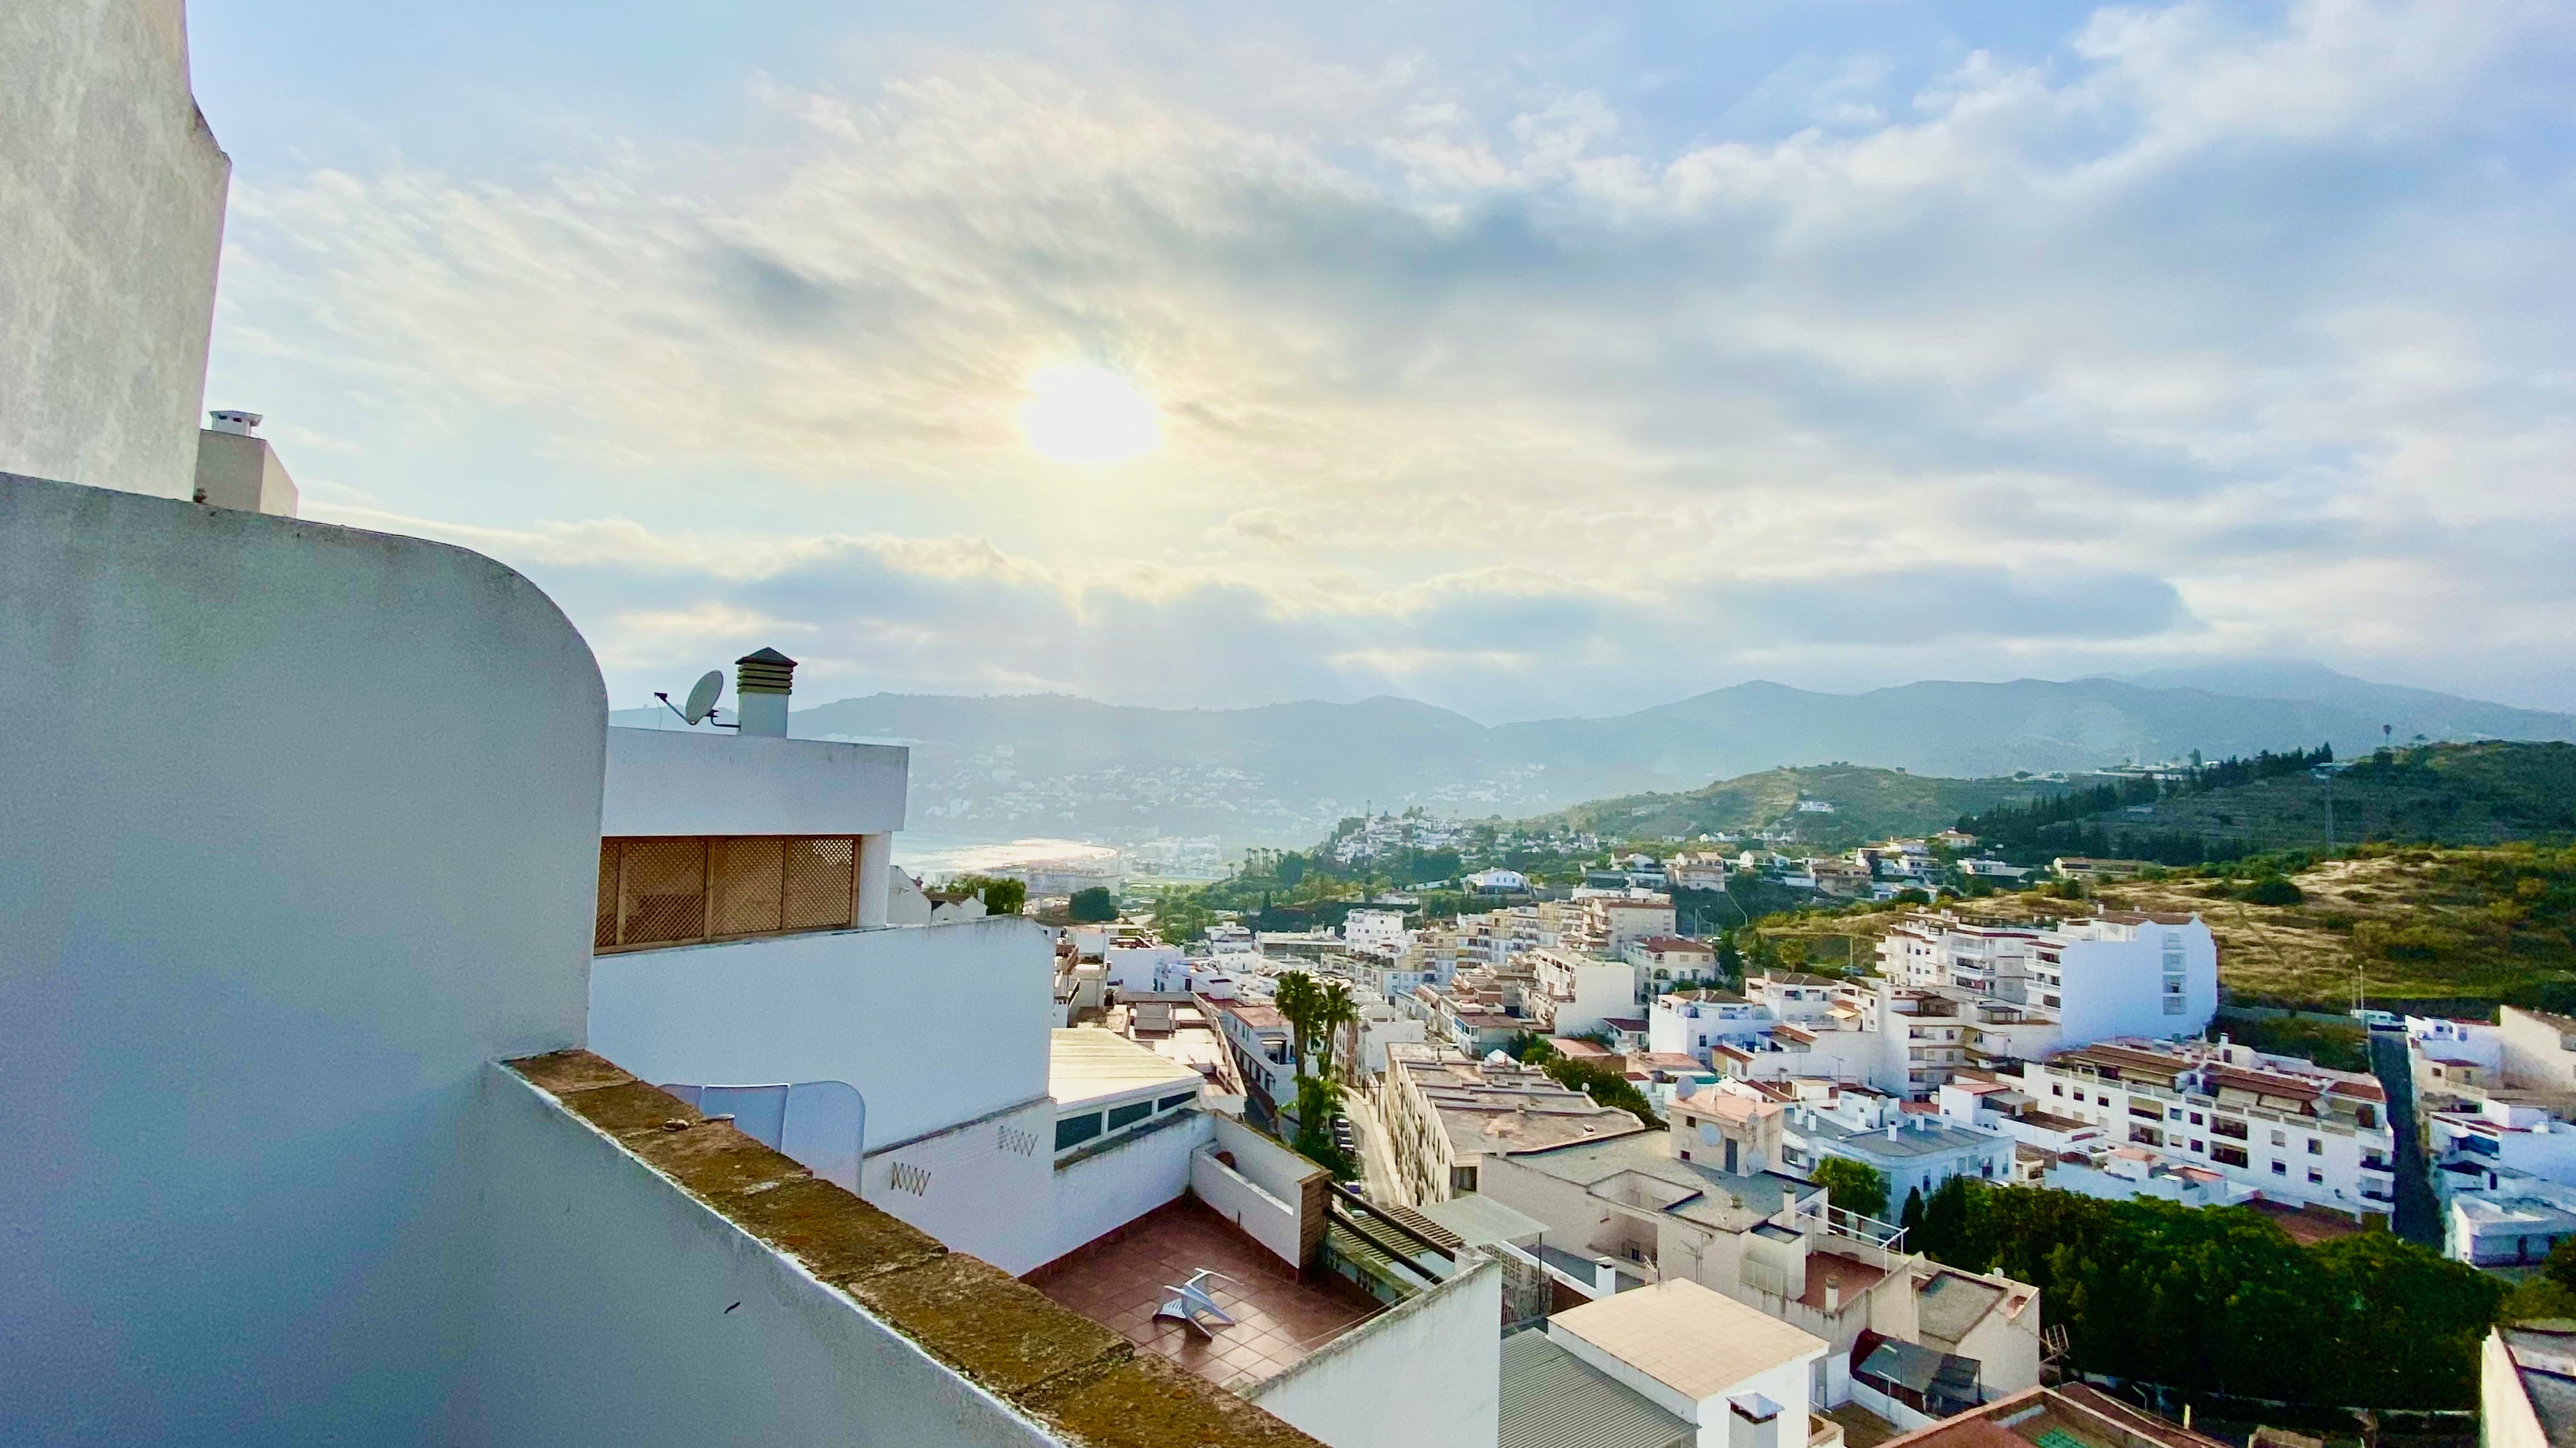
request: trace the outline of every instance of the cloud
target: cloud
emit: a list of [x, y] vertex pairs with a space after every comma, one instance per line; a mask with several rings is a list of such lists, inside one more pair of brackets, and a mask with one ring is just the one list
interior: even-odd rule
[[[346, 444], [314, 495], [458, 537], [541, 574], [620, 662], [669, 672], [722, 635], [800, 634], [849, 687], [1049, 688], [1189, 704], [1408, 691], [1490, 716], [1630, 707], [1765, 670], [1820, 684], [2149, 663], [2216, 651], [2302, 652], [2393, 673], [2576, 659], [2558, 616], [2576, 524], [2566, 272], [2569, 19], [2557, 8], [2316, 0], [2260, 12], [2205, 4], [2103, 7], [2036, 48], [1804, 46], [1693, 122], [1568, 55], [1485, 55], [1473, 41], [1348, 55], [1290, 43], [1206, 45], [1189, 67], [1105, 66], [1038, 45], [910, 51], [868, 83], [756, 86], [776, 123], [755, 138], [607, 145], [530, 181], [389, 165], [237, 180], [220, 353], [242, 385]], [[1148, 459], [1076, 475], [1028, 454], [1011, 422], [1034, 370], [1070, 360], [1109, 365], [1153, 396], [1167, 445]], [[405, 455], [470, 460], [471, 488], [378, 477]]]

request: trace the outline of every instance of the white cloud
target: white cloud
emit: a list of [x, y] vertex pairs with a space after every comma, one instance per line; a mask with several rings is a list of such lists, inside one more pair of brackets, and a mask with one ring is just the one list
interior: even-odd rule
[[[2102, 9], [2046, 54], [1803, 55], [1724, 112], [1734, 130], [1668, 139], [1615, 85], [1551, 77], [1546, 59], [1415, 52], [1285, 60], [1274, 46], [1206, 51], [1241, 76], [1098, 74], [1029, 54], [924, 52], [884, 83], [842, 91], [762, 83], [786, 130], [755, 143], [621, 141], [533, 183], [392, 167], [237, 182], [222, 326], [228, 378], [345, 446], [314, 494], [352, 520], [441, 532], [553, 579], [621, 671], [674, 670], [727, 635], [803, 630], [826, 676], [874, 688], [1042, 687], [1197, 704], [1399, 689], [1496, 715], [1628, 707], [1765, 670], [1823, 683], [2093, 666], [2211, 651], [2304, 652], [2386, 672], [2575, 657], [2558, 617], [2571, 535], [2565, 104], [2536, 79], [2569, 53], [2570, 23], [2556, 8], [2317, 1], [2263, 16], [2211, 5]], [[1012, 421], [1032, 370], [1072, 359], [1135, 377], [1159, 412], [1162, 449], [1078, 474], [1028, 454]], [[503, 478], [471, 505], [373, 475], [407, 453], [469, 458], [542, 488], [541, 523]]]

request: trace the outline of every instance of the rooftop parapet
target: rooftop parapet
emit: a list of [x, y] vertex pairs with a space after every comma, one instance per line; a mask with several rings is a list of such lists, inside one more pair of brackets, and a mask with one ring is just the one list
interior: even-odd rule
[[[1093, 1448], [1169, 1448], [1173, 1444], [1319, 1448], [1314, 1439], [1230, 1393], [1148, 1354], [983, 1261], [957, 1253], [719, 1120], [711, 1120], [596, 1055], [576, 1049], [508, 1062], [505, 1068], [696, 1205], [766, 1248], [850, 1312], [857, 1327], [888, 1331], [957, 1379], [930, 1404], [889, 1402], [890, 1415], [929, 1410], [954, 1425], [957, 1443], [1050, 1442]], [[829, 1326], [806, 1313], [768, 1333], [809, 1332], [829, 1345]], [[901, 1397], [908, 1384], [887, 1381], [887, 1397]], [[737, 1271], [725, 1279], [730, 1292], [743, 1278]], [[868, 1438], [867, 1425], [852, 1423], [853, 1435]]]

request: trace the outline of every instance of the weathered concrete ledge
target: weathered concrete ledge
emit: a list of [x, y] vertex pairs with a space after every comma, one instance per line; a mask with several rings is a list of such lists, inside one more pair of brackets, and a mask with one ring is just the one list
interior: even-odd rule
[[716, 1122], [594, 1054], [576, 1050], [510, 1061], [508, 1068], [737, 1228], [774, 1249], [985, 1391], [1018, 1408], [1066, 1442], [1089, 1448], [1172, 1448], [1176, 1445], [1225, 1445], [1230, 1448], [1322, 1448], [1315, 1440], [1240, 1397], [1135, 1349], [1124, 1338], [1064, 1308], [982, 1260], [956, 1252], [723, 1122]]

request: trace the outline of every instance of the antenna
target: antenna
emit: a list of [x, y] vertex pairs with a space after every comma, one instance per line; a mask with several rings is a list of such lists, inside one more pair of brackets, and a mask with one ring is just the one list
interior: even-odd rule
[[[692, 727], [708, 720], [723, 689], [724, 679], [721, 671], [709, 671], [691, 689], [684, 708], [672, 704], [667, 692], [656, 691], [655, 697]], [[719, 724], [714, 727], [737, 727]]]

